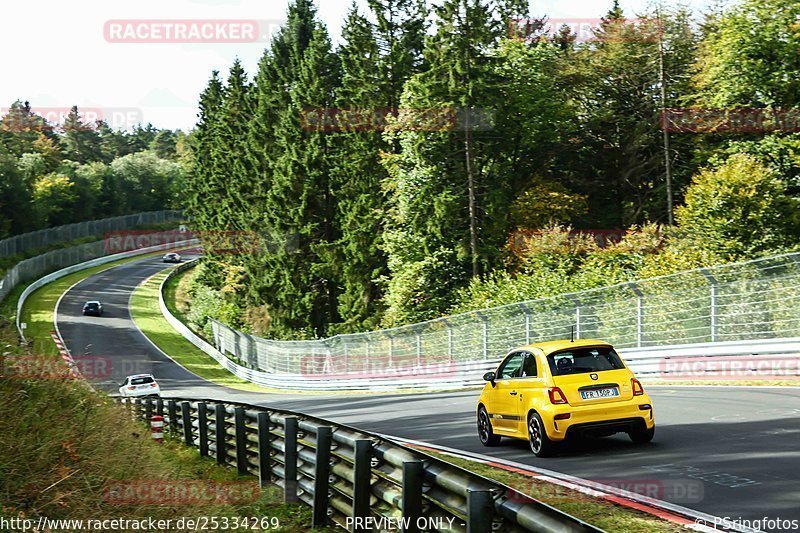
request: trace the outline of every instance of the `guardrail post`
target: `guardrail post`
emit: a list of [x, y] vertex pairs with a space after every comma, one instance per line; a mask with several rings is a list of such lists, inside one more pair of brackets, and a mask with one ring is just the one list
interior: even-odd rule
[[215, 423], [216, 429], [215, 433], [216, 443], [216, 462], [221, 465], [226, 464], [226, 448], [227, 444], [226, 439], [226, 417], [225, 406], [222, 404], [215, 404]]
[[248, 472], [247, 447], [245, 415], [245, 411], [244, 407], [235, 407], [234, 410], [235, 432], [236, 454], [237, 464], [237, 470], [240, 475], [246, 475]]
[[326, 524], [328, 520], [329, 488], [330, 465], [332, 436], [332, 428], [328, 426], [320, 426], [317, 430], [315, 467], [312, 522], [312, 527], [320, 527]]
[[[372, 441], [364, 439], [359, 439], [355, 441], [354, 466], [354, 479], [352, 499], [353, 503], [352, 514], [354, 518], [365, 517], [370, 515], [371, 473], [371, 463]], [[362, 528], [354, 528], [354, 530], [361, 531], [367, 530]]]
[[260, 487], [265, 487], [269, 485], [271, 481], [271, 441], [272, 437], [270, 416], [268, 412], [259, 412], [257, 415], [258, 437], [259, 473]]
[[404, 526], [403, 533], [418, 533], [417, 521], [422, 515], [422, 495], [423, 463], [419, 461], [404, 461], [402, 469], [402, 497], [401, 510]]
[[168, 414], [170, 431], [174, 436], [177, 432], [178, 425], [177, 418], [177, 404], [175, 400], [170, 399], [167, 403], [168, 409]]
[[297, 441], [298, 419], [295, 417], [286, 417], [284, 420], [285, 425], [284, 448], [284, 503], [297, 503], [299, 500], [297, 492], [297, 457], [298, 459]]
[[159, 417], [164, 415], [164, 403], [163, 401], [160, 397], [156, 399], [156, 413]]
[[198, 402], [198, 422], [199, 444], [199, 452], [201, 456], [206, 457], [209, 455], [208, 446], [208, 425], [207, 404], [204, 402]]
[[148, 397], [146, 397], [144, 401], [145, 407], [145, 416], [146, 420], [150, 421], [152, 419], [153, 413], [153, 402], [152, 398]]
[[181, 409], [182, 421], [184, 436], [185, 444], [188, 446], [193, 446], [194, 444], [192, 432], [192, 428], [190, 408], [190, 404], [187, 400], [181, 403]]
[[488, 533], [492, 531], [492, 525], [494, 510], [493, 500], [491, 491], [485, 490], [473, 490], [467, 489], [467, 533]]

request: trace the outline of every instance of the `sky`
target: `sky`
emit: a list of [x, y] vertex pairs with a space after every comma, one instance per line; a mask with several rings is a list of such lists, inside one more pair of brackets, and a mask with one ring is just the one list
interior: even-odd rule
[[[34, 109], [54, 122], [59, 122], [71, 105], [78, 105], [87, 118], [103, 118], [116, 128], [127, 128], [140, 121], [164, 128], [189, 130], [195, 125], [198, 99], [213, 69], [226, 72], [236, 57], [240, 58], [247, 71], [252, 75], [269, 38], [285, 19], [288, 0], [84, 0], [78, 3], [59, 0], [27, 0], [4, 3], [3, 8], [3, 30], [0, 34], [4, 76], [0, 84], [0, 115], [16, 100], [29, 101]], [[547, 15], [554, 19], [594, 19], [606, 13], [612, 0], [534, 0], [532, 15]], [[347, 10], [353, 0], [317, 0], [318, 12], [336, 43]], [[621, 0], [622, 7], [628, 15], [644, 9], [648, 0]], [[683, 4], [700, 12], [710, 0], [683, 0]], [[198, 38], [208, 42], [173, 42]], [[170, 33], [186, 32], [172, 39]], [[163, 22], [180, 22], [170, 27]], [[197, 21], [212, 23], [202, 27]], [[362, 7], [365, 0], [357, 0]]]

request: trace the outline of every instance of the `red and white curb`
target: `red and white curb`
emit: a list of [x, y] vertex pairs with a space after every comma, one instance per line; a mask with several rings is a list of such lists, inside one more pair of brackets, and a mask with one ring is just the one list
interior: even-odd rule
[[561, 486], [589, 496], [606, 500], [627, 508], [638, 510], [692, 530], [704, 532], [727, 531], [735, 531], [745, 533], [757, 533], [759, 531], [728, 522], [726, 527], [722, 527], [724, 521], [720, 518], [675, 504], [604, 484], [533, 466], [498, 458], [418, 441], [385, 435], [386, 438], [424, 451], [432, 451], [472, 461], [530, 477], [537, 480]]
[[77, 364], [72, 357], [69, 351], [66, 347], [57, 331], [51, 331], [50, 335], [58, 349], [61, 356], [68, 368], [71, 376], [76, 379], [80, 379], [82, 377], [77, 368]]

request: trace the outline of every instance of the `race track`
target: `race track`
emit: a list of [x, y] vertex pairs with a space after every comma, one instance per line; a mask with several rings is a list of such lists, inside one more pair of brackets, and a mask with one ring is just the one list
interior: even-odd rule
[[[145, 279], [166, 267], [156, 257], [124, 264], [88, 278], [67, 291], [57, 307], [57, 326], [74, 357], [86, 354], [111, 358], [111, 373], [96, 378], [97, 385], [114, 393], [125, 375], [151, 371], [162, 385], [162, 395], [235, 400], [299, 411], [377, 432], [494, 456], [598, 481], [626, 480], [664, 487], [656, 497], [716, 516], [749, 519], [763, 518], [800, 519], [800, 388], [778, 388], [650, 387], [657, 419], [656, 437], [650, 445], [634, 446], [625, 435], [587, 441], [572, 446], [555, 458], [537, 459], [528, 451], [526, 442], [505, 441], [497, 448], [482, 448], [475, 433], [474, 412], [478, 391], [401, 395], [268, 395], [236, 391], [210, 383], [185, 370], [155, 348], [136, 328], [127, 309], [132, 290]], [[82, 317], [81, 306], [88, 299], [101, 299], [105, 308], [104, 317]]]

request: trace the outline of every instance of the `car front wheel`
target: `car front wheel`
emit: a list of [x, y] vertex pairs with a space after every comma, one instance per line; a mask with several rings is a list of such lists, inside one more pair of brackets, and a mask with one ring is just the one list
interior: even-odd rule
[[549, 439], [544, 428], [544, 424], [539, 414], [534, 412], [529, 415], [528, 420], [528, 430], [529, 444], [532, 452], [538, 457], [548, 457], [554, 454], [557, 450], [557, 443]]
[[478, 411], [477, 421], [479, 438], [483, 445], [488, 447], [497, 445], [501, 442], [501, 437], [494, 434], [488, 414], [483, 406], [481, 406]]

